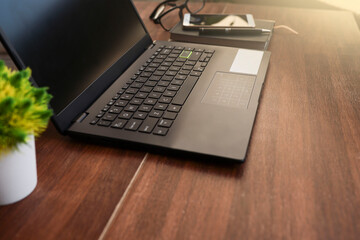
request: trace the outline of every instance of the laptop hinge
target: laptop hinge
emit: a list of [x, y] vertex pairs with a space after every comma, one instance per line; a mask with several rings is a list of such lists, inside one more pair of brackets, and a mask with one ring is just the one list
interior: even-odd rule
[[72, 123], [73, 122], [81, 123], [89, 114], [90, 113], [85, 112], [81, 114], [80, 113], [80, 117], [79, 114], [75, 121], [73, 119]]
[[148, 49], [152, 49], [155, 45], [155, 42], [153, 42], [148, 48]]

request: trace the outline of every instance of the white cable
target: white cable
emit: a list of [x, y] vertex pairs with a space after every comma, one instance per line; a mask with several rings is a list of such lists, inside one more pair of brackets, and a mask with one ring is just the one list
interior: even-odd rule
[[278, 26], [274, 26], [274, 30], [275, 29], [283, 28], [297, 35], [299, 34], [299, 33], [290, 27], [285, 25], [276, 25]]

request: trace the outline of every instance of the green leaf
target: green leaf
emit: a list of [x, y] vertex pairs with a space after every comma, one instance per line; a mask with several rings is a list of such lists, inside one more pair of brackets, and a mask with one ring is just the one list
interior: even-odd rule
[[14, 110], [15, 101], [13, 97], [5, 97], [0, 103], [0, 113], [2, 114], [6, 114], [12, 112], [13, 108]]
[[21, 76], [20, 72], [16, 72], [10, 79], [10, 84], [15, 88], [20, 88], [22, 80], [22, 74]]

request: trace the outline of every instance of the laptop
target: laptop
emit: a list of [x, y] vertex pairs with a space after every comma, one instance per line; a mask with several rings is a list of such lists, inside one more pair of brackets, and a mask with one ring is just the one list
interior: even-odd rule
[[152, 40], [132, 2], [115, 0], [102, 1], [94, 0], [83, 1], [57, 0], [46, 1], [40, 0], [1, 0], [0, 5], [0, 33], [2, 42], [18, 68], [23, 69], [29, 66], [32, 70], [32, 81], [38, 86], [48, 86], [53, 98], [50, 104], [54, 112], [52, 120], [57, 129], [62, 133], [107, 142], [113, 142], [120, 146], [132, 146], [149, 149], [198, 154], [206, 157], [244, 161], [249, 143], [271, 52], [217, 46]]

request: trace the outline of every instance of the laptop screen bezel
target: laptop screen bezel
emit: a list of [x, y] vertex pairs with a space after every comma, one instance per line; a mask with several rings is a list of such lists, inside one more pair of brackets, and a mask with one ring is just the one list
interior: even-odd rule
[[[133, 0], [129, 0], [144, 30], [145, 36], [136, 43], [122, 56], [111, 66], [105, 71], [75, 98], [64, 108], [59, 113], [55, 114], [51, 118], [56, 128], [63, 134], [65, 134], [70, 125], [116, 80], [153, 42], [153, 41], [132, 1]], [[0, 27], [0, 40], [9, 55], [19, 70], [25, 69], [27, 67], [22, 60], [11, 43], [6, 37], [2, 29]], [[36, 79], [30, 76], [30, 80], [34, 86], [38, 86]], [[49, 106], [51, 109], [51, 104]]]

